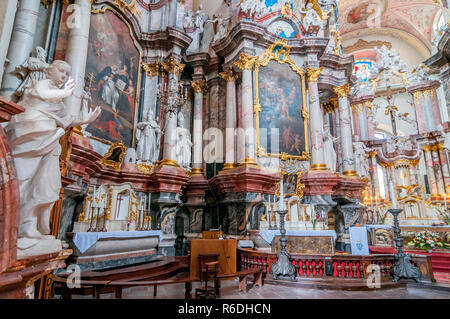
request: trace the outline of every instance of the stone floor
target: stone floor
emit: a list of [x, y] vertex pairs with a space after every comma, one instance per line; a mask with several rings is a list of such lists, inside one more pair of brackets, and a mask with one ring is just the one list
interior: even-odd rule
[[[296, 288], [277, 285], [264, 284], [262, 288], [256, 286], [249, 289], [247, 293], [239, 292], [238, 287], [238, 280], [227, 280], [222, 282], [221, 295], [220, 299], [450, 299], [450, 285], [444, 290], [427, 289], [408, 287], [401, 287], [393, 289], [389, 289], [365, 291], [345, 291], [302, 288]], [[184, 299], [184, 284], [176, 284], [174, 285], [158, 287], [157, 296], [153, 298], [153, 287], [140, 287], [123, 289], [123, 299]], [[105, 294], [100, 297], [103, 299], [113, 299], [115, 294]], [[73, 296], [73, 299], [78, 299], [93, 298], [88, 296]], [[198, 285], [194, 283], [193, 292]]]

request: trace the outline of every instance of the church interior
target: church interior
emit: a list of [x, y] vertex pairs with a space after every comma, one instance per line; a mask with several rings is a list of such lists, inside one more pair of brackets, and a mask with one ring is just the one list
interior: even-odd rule
[[450, 13], [448, 0], [4, 0], [0, 1], [0, 277], [0, 299], [144, 299], [303, 298], [450, 298]]

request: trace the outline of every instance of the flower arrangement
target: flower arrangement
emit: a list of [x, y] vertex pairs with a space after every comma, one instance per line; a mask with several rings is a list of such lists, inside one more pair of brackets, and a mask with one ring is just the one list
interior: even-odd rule
[[315, 211], [315, 216], [313, 217], [311, 221], [313, 226], [313, 230], [316, 230], [316, 224], [317, 222], [320, 218], [320, 214], [318, 210]]
[[445, 248], [445, 243], [439, 240], [439, 238], [437, 234], [425, 230], [419, 233], [416, 233], [414, 240], [408, 243], [408, 247], [413, 247], [426, 249], [430, 249], [438, 247], [441, 248]]
[[132, 223], [132, 219], [131, 216], [128, 216], [127, 219], [127, 231], [129, 231], [130, 224]]
[[388, 213], [387, 209], [384, 213], [379, 209], [377, 209], [377, 215], [380, 222], [380, 223], [384, 225], [385, 223], [385, 221]]

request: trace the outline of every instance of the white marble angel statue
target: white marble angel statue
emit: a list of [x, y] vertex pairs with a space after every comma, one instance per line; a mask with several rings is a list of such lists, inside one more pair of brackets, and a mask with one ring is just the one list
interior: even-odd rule
[[61, 185], [61, 179], [59, 158], [61, 153], [60, 139], [65, 133], [66, 128], [90, 123], [96, 120], [102, 109], [98, 107], [82, 120], [70, 114], [63, 101], [67, 97], [71, 96], [74, 90], [74, 80], [70, 78], [71, 68], [69, 64], [63, 61], [55, 60], [46, 70], [46, 78], [35, 82], [25, 93], [19, 104], [25, 107], [25, 112], [14, 116], [5, 128], [17, 170], [20, 193], [20, 217], [18, 247], [18, 256], [27, 256], [58, 251], [62, 249], [61, 242], [50, 235], [50, 215], [52, 207], [59, 197]]
[[190, 137], [190, 133], [184, 126], [184, 117], [181, 111], [178, 114], [177, 140], [176, 148], [177, 160], [179, 166], [186, 169], [190, 167], [191, 159], [191, 153], [192, 143]]
[[195, 26], [195, 21], [194, 14], [191, 10], [187, 10], [189, 11], [186, 11], [183, 23], [183, 28], [186, 29], [193, 29]]
[[367, 177], [369, 173], [369, 167], [367, 159], [367, 152], [371, 150], [365, 146], [364, 142], [361, 142], [357, 136], [355, 138], [355, 142], [353, 142], [354, 153], [355, 159], [355, 168], [357, 172], [360, 177]]
[[144, 114], [142, 122], [137, 124], [136, 136], [137, 146], [136, 151], [136, 155], [138, 162], [154, 163], [158, 160], [159, 156], [160, 142], [162, 132], [159, 125], [154, 118], [153, 110], [150, 107], [147, 112]]
[[15, 93], [19, 100], [23, 97], [25, 90], [29, 89], [34, 83], [45, 78], [45, 70], [50, 66], [46, 61], [47, 57], [47, 53], [43, 48], [38, 46], [35, 49], [32, 56], [27, 59], [24, 63], [17, 67], [16, 66], [15, 72], [22, 77], [23, 81], [17, 89]]
[[204, 12], [203, 11], [203, 7], [201, 3], [198, 10], [196, 11], [195, 16], [195, 25], [199, 30], [200, 33], [203, 33], [204, 29], [204, 23], [208, 20], [209, 16]]
[[335, 173], [336, 169], [336, 165], [337, 157], [336, 152], [334, 148], [334, 143], [339, 139], [337, 138], [336, 138], [331, 135], [328, 122], [324, 123], [323, 142], [324, 147], [326, 166], [327, 164], [328, 169]]
[[228, 32], [228, 29], [230, 18], [223, 18], [220, 13], [219, 13], [217, 17], [215, 19], [211, 20], [207, 20], [206, 22], [214, 23], [218, 23], [217, 24], [216, 32], [213, 38], [213, 42], [216, 42], [220, 40], [226, 36]]

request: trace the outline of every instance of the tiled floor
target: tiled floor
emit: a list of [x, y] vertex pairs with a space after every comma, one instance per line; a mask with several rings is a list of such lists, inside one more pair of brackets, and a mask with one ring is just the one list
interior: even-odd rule
[[[227, 280], [222, 282], [221, 295], [220, 299], [450, 299], [450, 291], [435, 290], [406, 287], [391, 289], [364, 291], [350, 291], [330, 290], [303, 288], [296, 288], [277, 285], [266, 284], [261, 287], [254, 286], [246, 293], [238, 291], [238, 280]], [[184, 284], [176, 284], [168, 286], [160, 286], [156, 297], [153, 297], [153, 287], [142, 287], [123, 289], [123, 299], [184, 299]], [[114, 298], [114, 294], [105, 294], [100, 298], [109, 299]], [[85, 297], [73, 296], [74, 299], [83, 298], [93, 298], [91, 297]], [[194, 284], [192, 292], [194, 292], [198, 284]]]

